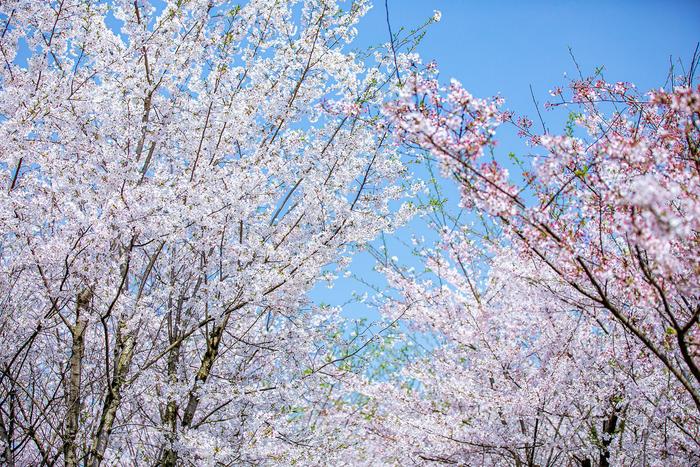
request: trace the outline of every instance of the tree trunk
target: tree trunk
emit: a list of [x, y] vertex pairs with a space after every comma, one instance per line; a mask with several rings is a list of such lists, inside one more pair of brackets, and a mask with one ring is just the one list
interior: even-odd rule
[[87, 323], [85, 319], [80, 319], [71, 327], [72, 339], [72, 343], [71, 356], [69, 362], [69, 376], [67, 396], [67, 410], [65, 426], [64, 444], [63, 448], [64, 454], [64, 459], [66, 467], [77, 467], [77, 450], [76, 439], [79, 426], [79, 419], [81, 402], [80, 397], [80, 389], [82, 369], [82, 359], [84, 351], [84, 334]]
[[82, 360], [84, 352], [84, 340], [87, 320], [81, 317], [81, 311], [87, 308], [93, 294], [87, 288], [77, 296], [76, 323], [69, 328], [72, 336], [72, 344], [68, 370], [69, 376], [67, 387], [67, 410], [65, 423], [64, 442], [63, 446], [64, 460], [66, 467], [77, 467], [78, 463], [76, 438], [79, 428], [79, 418], [81, 406], [80, 392], [82, 369]]
[[[5, 448], [0, 459], [0, 464], [10, 467], [15, 467], [14, 454], [12, 447], [12, 439], [13, 437], [10, 429], [5, 428], [5, 424], [1, 414], [0, 415], [0, 436], [5, 442]], [[12, 400], [14, 396], [11, 392], [10, 397], [10, 423], [14, 415], [12, 405], [13, 405]]]
[[[166, 426], [168, 431], [166, 437], [169, 444], [165, 450], [159, 465], [168, 466], [174, 466], [177, 460], [177, 456], [175, 452], [172, 448], [172, 444], [175, 440], [177, 426], [178, 410], [178, 406], [176, 401], [170, 398], [167, 403], [165, 414], [163, 418], [164, 425]], [[177, 367], [179, 360], [179, 356], [180, 346], [178, 345], [170, 351], [168, 359], [168, 373], [171, 383], [177, 383]], [[176, 333], [173, 339], [177, 339], [177, 333]]]
[[121, 403], [121, 394], [132, 360], [135, 343], [135, 336], [129, 335], [124, 338], [122, 332], [125, 326], [124, 322], [120, 322], [117, 331], [115, 354], [114, 371], [112, 379], [109, 383], [105, 395], [102, 413], [98, 427], [94, 435], [88, 463], [93, 467], [98, 467], [104, 459], [104, 454], [108, 444], [117, 411]]
[[618, 419], [617, 412], [613, 411], [608, 420], [604, 421], [603, 426], [603, 431], [607, 438], [602, 440], [603, 449], [602, 449], [600, 454], [599, 463], [600, 467], [610, 467], [610, 456], [609, 447], [612, 442], [612, 436], [614, 435], [617, 428]]
[[[207, 341], [207, 349], [202, 359], [199, 370], [195, 378], [195, 381], [188, 395], [188, 400], [182, 419], [182, 427], [187, 428], [192, 424], [200, 399], [198, 393], [199, 387], [206, 382], [218, 354], [219, 346], [227, 319], [224, 319], [223, 323], [213, 329]], [[170, 445], [164, 451], [160, 461], [159, 465], [163, 467], [174, 467], [178, 459], [177, 454]]]

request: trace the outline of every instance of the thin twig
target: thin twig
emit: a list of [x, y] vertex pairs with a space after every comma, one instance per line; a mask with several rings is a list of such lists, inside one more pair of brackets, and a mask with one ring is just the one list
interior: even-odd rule
[[396, 75], [399, 85], [401, 82], [399, 70], [396, 53], [394, 42], [394, 37], [391, 26], [389, 13], [388, 0], [385, 0], [386, 21], [388, 28], [390, 39], [391, 51], [392, 51], [395, 68]]

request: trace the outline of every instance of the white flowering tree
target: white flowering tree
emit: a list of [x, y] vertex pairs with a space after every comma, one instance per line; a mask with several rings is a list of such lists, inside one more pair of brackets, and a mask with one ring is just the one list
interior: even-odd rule
[[[420, 147], [459, 183], [461, 215], [450, 215], [437, 184], [425, 208], [440, 240], [434, 246], [416, 239], [415, 253], [421, 258], [416, 270], [386, 261], [382, 267], [393, 292], [384, 293], [383, 314], [406, 322], [404, 344], [395, 340], [385, 358], [398, 355], [401, 369], [355, 387], [364, 395], [355, 409], [362, 413], [352, 428], [366, 440], [356, 445], [357, 456], [388, 464], [425, 464], [606, 467], [612, 465], [696, 465], [700, 460], [700, 256], [700, 152], [700, 89], [693, 86], [693, 67], [670, 88], [640, 95], [630, 83], [607, 83], [598, 76], [570, 81], [570, 93], [554, 88], [548, 107], [568, 106], [570, 120], [561, 134], [536, 134], [531, 121], [500, 110], [503, 101], [475, 98], [454, 80], [447, 89], [439, 85], [433, 64], [408, 79], [400, 99], [388, 109], [400, 128], [406, 144]], [[539, 156], [528, 164], [513, 155], [507, 163], [500, 159], [494, 130], [503, 123], [514, 124]], [[436, 337], [424, 348], [417, 332]], [[396, 354], [408, 342], [415, 351]]]
[[[592, 78], [571, 81], [571, 97], [555, 88], [553, 105], [575, 108], [562, 135], [535, 134], [531, 121], [500, 110], [501, 100], [476, 100], [457, 81], [441, 89], [433, 63], [420, 70], [418, 56], [398, 52], [421, 38], [423, 29], [392, 36], [390, 44], [372, 55], [349, 52], [358, 22], [370, 7], [367, 0], [252, 0], [239, 4], [225, 0], [6, 0], [0, 3], [0, 170], [0, 455], [3, 465], [329, 465], [426, 464], [552, 466], [691, 464], [700, 461], [700, 313], [698, 279], [700, 91], [692, 87], [695, 61], [681, 86], [640, 96], [631, 85]], [[386, 323], [345, 331], [337, 309], [310, 304], [307, 294], [320, 279], [332, 280], [362, 245], [404, 223], [420, 203], [401, 205], [411, 178], [396, 144], [425, 151], [461, 189], [461, 206], [482, 222], [477, 228], [448, 213], [436, 181], [434, 198], [423, 204], [440, 239], [435, 246], [414, 242], [421, 269], [410, 269], [383, 255], [381, 268], [390, 286], [377, 295]], [[498, 162], [494, 137], [497, 125], [513, 124], [541, 154], [533, 164]]]
[[283, 462], [313, 428], [310, 412], [329, 399], [328, 388], [317, 379], [336, 377], [344, 352], [334, 310], [309, 306], [305, 295], [331, 264], [345, 265], [354, 247], [403, 222], [408, 211], [391, 211], [389, 203], [403, 196], [396, 178], [405, 174], [387, 126], [378, 123], [376, 109], [406, 58], [379, 54], [373, 69], [345, 49], [356, 33], [355, 25], [370, 6], [365, 2], [253, 0], [242, 5], [222, 0], [165, 1], [11, 0], [0, 3], [0, 166], [3, 184], [0, 199], [0, 437], [4, 465], [199, 465]]

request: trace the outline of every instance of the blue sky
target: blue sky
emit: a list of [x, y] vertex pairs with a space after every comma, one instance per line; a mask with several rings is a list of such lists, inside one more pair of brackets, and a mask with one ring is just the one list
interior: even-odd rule
[[[409, 28], [421, 24], [437, 10], [442, 12], [442, 21], [431, 26], [418, 50], [424, 61], [437, 60], [444, 82], [456, 77], [474, 96], [485, 97], [501, 94], [506, 100], [505, 107], [519, 114], [537, 115], [530, 92], [530, 84], [540, 105], [549, 99], [548, 90], [566, 83], [565, 74], [571, 77], [579, 75], [568, 50], [570, 46], [584, 75], [592, 74], [595, 68], [604, 66], [603, 76], [610, 81], [630, 81], [643, 91], [664, 86], [671, 61], [679, 71], [678, 58], [687, 66], [700, 36], [700, 1], [584, 1], [562, 0], [556, 1], [388, 0], [392, 28], [395, 32], [402, 26]], [[361, 47], [388, 41], [384, 0], [374, 0], [374, 7], [359, 25], [359, 36], [355, 45]], [[339, 306], [350, 297], [353, 290], [366, 291], [355, 279], [339, 277], [331, 290], [321, 285], [312, 292], [312, 299]], [[374, 262], [366, 253], [353, 260], [352, 271], [363, 278], [381, 283], [380, 277], [370, 272]], [[518, 138], [505, 132], [499, 139], [500, 151], [522, 153], [526, 148]], [[560, 131], [564, 124], [561, 115], [544, 111], [543, 116], [551, 130]], [[376, 315], [370, 310], [355, 304], [347, 306], [346, 316]], [[416, 229], [418, 234], [424, 233], [420, 222], [414, 222], [399, 234], [405, 239]], [[408, 250], [394, 242], [391, 254], [399, 256], [400, 262], [407, 260]], [[443, 181], [446, 192], [453, 196], [455, 191], [448, 181]]]
[[[664, 84], [671, 55], [688, 60], [700, 36], [700, 1], [575, 1], [569, 0], [545, 1], [395, 0], [388, 1], [393, 29], [414, 25], [431, 16], [436, 8], [443, 13], [441, 22], [431, 27], [419, 50], [424, 59], [436, 59], [444, 77], [456, 77], [477, 95], [491, 95], [499, 92], [506, 96], [511, 107], [527, 109], [531, 105], [528, 84], [544, 96], [551, 86], [560, 82], [564, 72], [576, 72], [567, 48], [571, 46], [584, 72], [605, 64], [608, 79], [633, 81], [642, 89]], [[388, 35], [385, 22], [384, 0], [375, 0], [375, 6], [360, 25], [360, 43], [374, 43], [387, 40]]]

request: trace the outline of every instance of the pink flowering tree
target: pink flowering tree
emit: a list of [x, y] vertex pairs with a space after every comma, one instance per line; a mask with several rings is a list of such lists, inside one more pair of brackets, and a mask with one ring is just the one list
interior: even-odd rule
[[407, 57], [379, 52], [372, 66], [346, 48], [356, 35], [355, 25], [369, 7], [368, 2], [254, 0], [241, 5], [227, 1], [47, 1], [11, 0], [0, 3], [0, 166], [2, 181], [0, 196], [0, 442], [3, 465], [185, 465], [290, 462], [313, 429], [312, 415], [325, 407], [330, 397], [327, 380], [343, 373], [339, 365], [352, 351], [338, 330], [337, 309], [312, 307], [305, 295], [316, 283], [347, 263], [356, 246], [405, 221], [411, 209], [390, 209], [390, 203], [403, 197], [406, 170], [395, 149], [389, 127], [379, 122], [377, 109]]
[[[444, 90], [438, 83], [433, 65], [407, 79], [401, 99], [388, 108], [408, 145], [424, 149], [441, 164], [444, 175], [458, 179], [462, 207], [480, 218], [479, 228], [434, 211], [432, 219], [441, 236], [437, 248], [417, 247], [428, 274], [387, 264], [386, 275], [396, 294], [388, 294], [384, 314], [404, 317], [414, 330], [435, 335], [437, 341], [395, 375], [395, 380], [367, 385], [365, 412], [371, 416], [365, 428], [387, 461], [502, 465], [628, 465], [660, 460], [676, 465], [691, 464], [700, 460], [700, 289], [700, 147], [700, 90], [692, 88], [692, 74], [671, 90], [639, 95], [629, 83], [610, 83], [594, 78], [572, 81], [570, 97], [555, 88], [552, 106], [573, 109], [564, 134], [535, 134], [531, 121], [500, 110], [501, 100], [474, 99], [457, 81]], [[539, 154], [531, 163], [498, 162], [495, 129], [505, 122], [514, 125]], [[430, 209], [443, 209], [439, 198]]]

